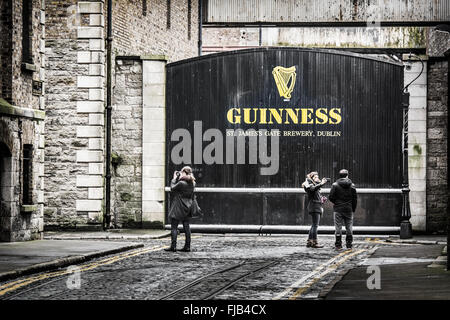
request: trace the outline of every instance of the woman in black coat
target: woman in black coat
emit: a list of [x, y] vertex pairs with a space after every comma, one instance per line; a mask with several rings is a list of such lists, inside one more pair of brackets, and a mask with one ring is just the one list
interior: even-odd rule
[[171, 189], [171, 204], [168, 216], [171, 223], [171, 247], [164, 250], [174, 252], [176, 251], [177, 231], [178, 225], [181, 221], [183, 225], [185, 234], [185, 245], [180, 251], [186, 252], [190, 251], [191, 234], [189, 222], [190, 218], [190, 209], [192, 204], [194, 192], [195, 180], [191, 167], [186, 166], [180, 171], [175, 171], [170, 185]]
[[311, 172], [306, 176], [306, 180], [302, 185], [307, 194], [306, 199], [306, 203], [305, 207], [308, 212], [312, 218], [312, 225], [310, 229], [307, 243], [306, 247], [321, 248], [324, 246], [318, 244], [317, 237], [317, 232], [321, 216], [323, 212], [322, 203], [322, 196], [320, 193], [320, 188], [328, 181], [324, 178], [320, 181], [318, 172]]

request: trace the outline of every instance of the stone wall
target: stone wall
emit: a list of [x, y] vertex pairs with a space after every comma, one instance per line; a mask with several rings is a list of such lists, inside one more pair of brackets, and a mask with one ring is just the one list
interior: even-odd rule
[[[46, 197], [45, 222], [48, 229], [101, 223], [103, 217], [105, 145], [104, 141], [105, 75], [106, 65], [105, 61], [106, 9], [105, 0], [89, 1], [64, 1], [47, 2], [47, 22], [49, 31], [46, 43], [48, 74], [47, 114]], [[113, 1], [113, 53], [112, 79], [113, 93], [112, 153], [114, 161], [123, 161], [116, 168], [112, 167], [112, 178], [111, 213], [115, 215], [118, 226], [140, 225], [142, 220], [142, 154], [143, 100], [142, 60], [152, 54], [171, 61], [192, 57], [197, 54], [198, 31], [197, 1], [180, 0], [170, 1], [170, 27], [167, 22], [167, 0], [147, 1], [147, 11], [143, 10], [142, 1], [134, 0]], [[140, 57], [131, 64], [124, 56]], [[164, 134], [158, 136], [158, 143], [164, 144]], [[163, 168], [165, 160], [159, 156], [159, 166]], [[164, 183], [161, 183], [159, 194], [163, 194]], [[187, 3], [191, 3], [191, 11], [189, 16]], [[191, 22], [188, 28], [188, 16]]]
[[142, 159], [142, 63], [140, 59], [131, 60], [127, 59], [123, 60], [117, 60], [115, 66], [115, 82], [112, 115], [112, 168], [111, 191], [111, 213], [114, 217], [118, 227], [140, 227], [142, 220], [142, 199], [141, 195], [142, 185], [141, 181]]
[[103, 193], [103, 140], [104, 82], [103, 5], [102, 1], [88, 2], [71, 0], [65, 1], [46, 2], [48, 31], [46, 45], [48, 83], [47, 98], [47, 138], [45, 163], [46, 167], [46, 201], [45, 216], [46, 228], [59, 227], [71, 227], [88, 223], [100, 223]]
[[[22, 23], [23, 1], [19, 0], [2, 1], [0, 22], [2, 31], [2, 47], [0, 55], [1, 70], [0, 101], [0, 143], [1, 147], [0, 172], [0, 241], [18, 241], [42, 238], [43, 225], [44, 181], [44, 113], [39, 110], [44, 108], [45, 80], [43, 46], [45, 35], [45, 13], [43, 3], [39, 0], [31, 1], [30, 24], [30, 59], [25, 61], [22, 54]], [[33, 92], [32, 88], [33, 80], [42, 82], [42, 91]], [[24, 147], [30, 147], [29, 162], [27, 166], [24, 160]], [[29, 180], [25, 180], [24, 171], [29, 170]], [[28, 187], [28, 200], [24, 193], [24, 185]]]
[[1, 96], [8, 101], [11, 101], [12, 95], [11, 91], [12, 89], [12, 45], [12, 30], [13, 32], [12, 23], [12, 1], [0, 1], [0, 29], [1, 41], [2, 45], [0, 47], [0, 65], [2, 71], [0, 75], [0, 96]]
[[448, 152], [447, 148], [448, 130], [448, 64], [446, 60], [442, 59], [433, 59], [429, 61], [428, 80], [428, 89], [427, 140], [428, 149], [427, 168], [427, 231], [432, 232], [444, 232], [446, 227], [448, 199], [447, 192], [447, 175], [448, 165], [447, 158]]
[[262, 46], [292, 46], [305, 47], [352, 48], [356, 47], [369, 48], [424, 48], [426, 45], [425, 41], [427, 32], [427, 28], [411, 27], [393, 27], [371, 28], [360, 27], [338, 28], [327, 27], [309, 28], [271, 28], [265, 27], [261, 29], [261, 40], [260, 35], [259, 28], [215, 28], [207, 27], [203, 29], [203, 53], [209, 53], [222, 51], [228, 47], [248, 47], [259, 46], [260, 40]]

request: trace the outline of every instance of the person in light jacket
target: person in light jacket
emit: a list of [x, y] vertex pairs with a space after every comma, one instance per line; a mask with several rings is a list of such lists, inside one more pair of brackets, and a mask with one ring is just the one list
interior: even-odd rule
[[312, 225], [310, 229], [306, 247], [319, 248], [324, 247], [318, 243], [317, 237], [317, 233], [320, 220], [321, 216], [323, 212], [322, 203], [323, 199], [320, 193], [320, 188], [328, 181], [324, 178], [320, 181], [318, 172], [313, 171], [306, 176], [306, 180], [302, 185], [306, 193], [306, 198], [305, 207], [307, 211], [312, 217]]
[[191, 234], [189, 222], [190, 218], [190, 210], [194, 196], [195, 178], [192, 172], [192, 168], [185, 166], [179, 171], [175, 171], [170, 185], [171, 189], [171, 204], [168, 216], [171, 223], [171, 246], [164, 250], [174, 252], [176, 251], [177, 233], [178, 225], [181, 221], [183, 225], [185, 234], [185, 246], [179, 251], [190, 252]]

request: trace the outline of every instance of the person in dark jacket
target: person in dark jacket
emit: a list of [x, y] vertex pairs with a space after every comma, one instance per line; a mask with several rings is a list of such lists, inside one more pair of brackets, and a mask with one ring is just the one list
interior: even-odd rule
[[186, 166], [180, 171], [175, 171], [170, 185], [171, 189], [171, 204], [168, 216], [171, 223], [171, 247], [164, 250], [174, 252], [176, 251], [177, 233], [178, 225], [181, 221], [183, 225], [185, 234], [185, 246], [179, 251], [190, 252], [191, 234], [189, 222], [190, 218], [190, 210], [192, 203], [194, 194], [195, 180], [191, 167]]
[[320, 192], [320, 188], [328, 181], [324, 178], [320, 181], [318, 172], [311, 172], [306, 176], [306, 180], [302, 185], [306, 193], [306, 200], [305, 207], [307, 211], [312, 217], [312, 225], [310, 229], [306, 247], [319, 248], [324, 247], [318, 243], [317, 236], [317, 232], [321, 216], [323, 212], [322, 204], [323, 198]]
[[336, 239], [335, 244], [335, 248], [338, 250], [342, 249], [342, 224], [345, 224], [346, 232], [346, 246], [348, 249], [352, 249], [353, 236], [352, 232], [353, 222], [353, 213], [355, 212], [357, 204], [357, 194], [355, 186], [348, 177], [348, 171], [345, 169], [341, 169], [339, 173], [340, 178], [333, 184], [330, 192], [329, 199], [334, 205], [334, 212], [335, 234]]

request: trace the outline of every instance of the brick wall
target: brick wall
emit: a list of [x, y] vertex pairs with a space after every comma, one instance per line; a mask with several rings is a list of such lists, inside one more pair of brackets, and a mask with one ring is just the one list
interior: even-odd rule
[[113, 39], [114, 53], [117, 55], [142, 55], [146, 54], [161, 55], [166, 55], [169, 62], [175, 61], [196, 56], [198, 52], [197, 46], [198, 40], [198, 4], [197, 0], [192, 0], [191, 13], [191, 39], [188, 38], [188, 0], [174, 0], [170, 1], [171, 5], [170, 12], [170, 29], [167, 28], [167, 0], [147, 0], [147, 13], [144, 17], [142, 7], [143, 0], [113, 1]]
[[432, 232], [444, 232], [446, 225], [448, 200], [447, 193], [447, 141], [448, 125], [447, 121], [448, 107], [447, 103], [448, 95], [448, 67], [447, 62], [443, 59], [429, 60], [428, 79], [428, 96], [427, 129], [427, 145], [428, 149], [427, 168], [427, 231]]

